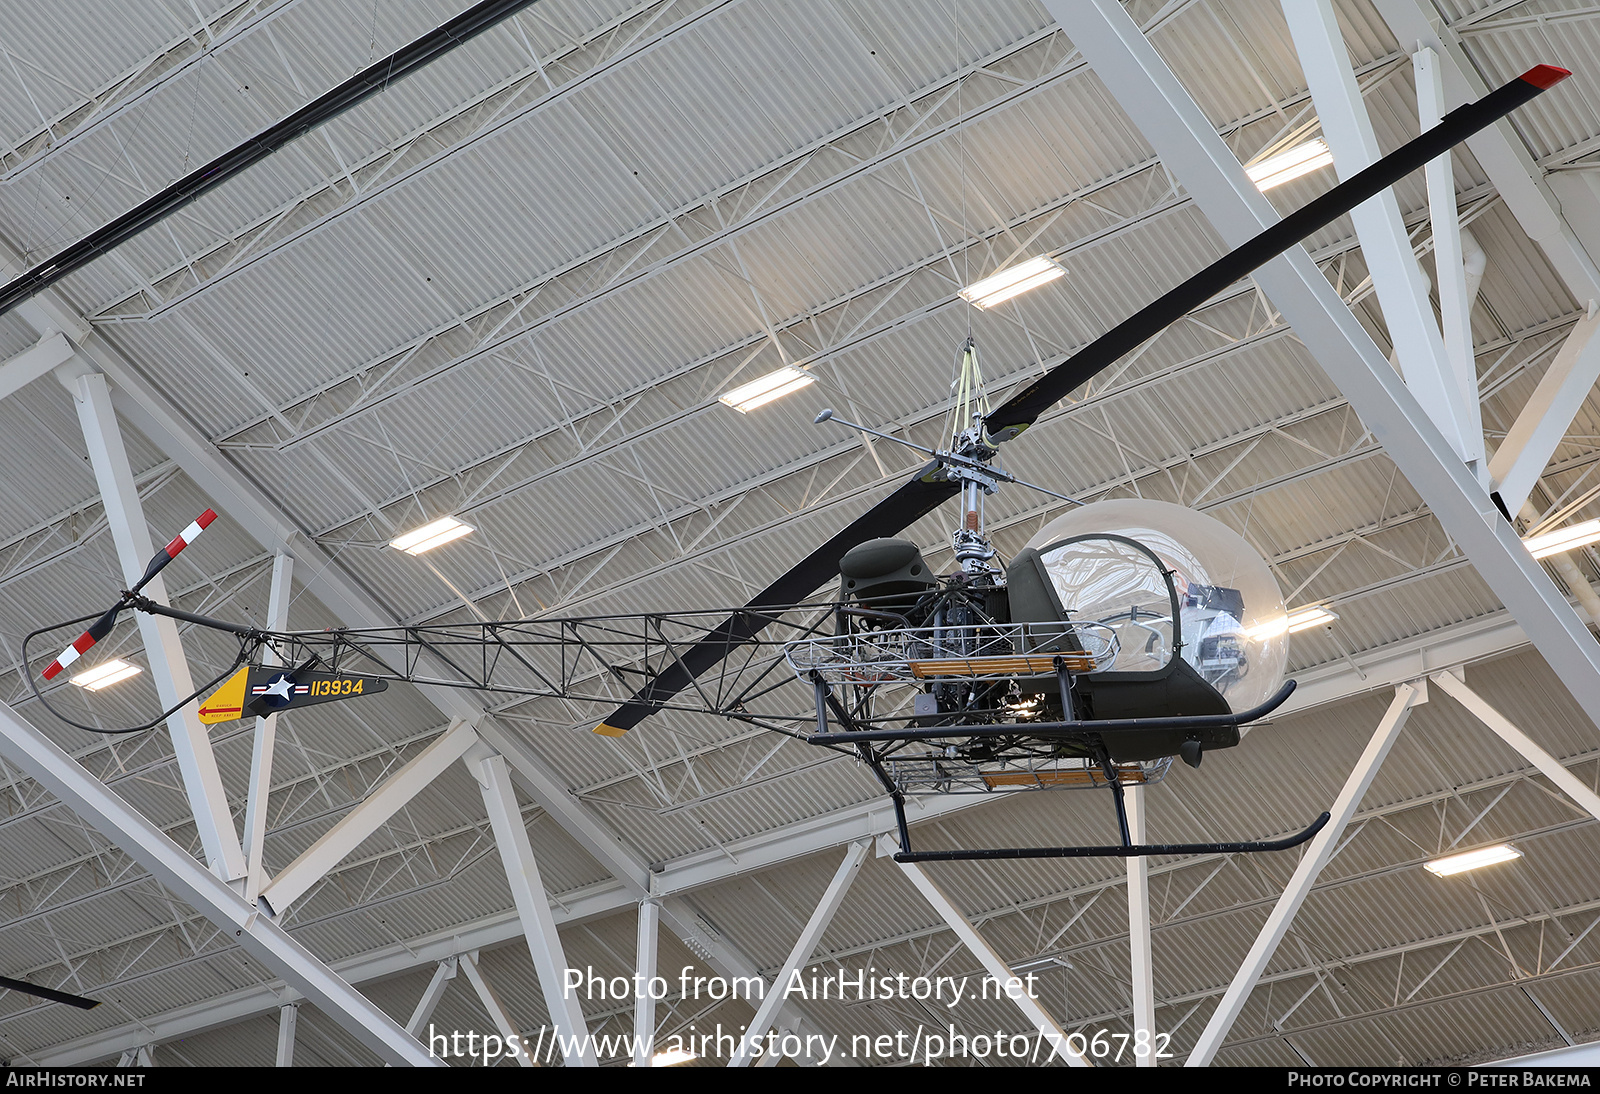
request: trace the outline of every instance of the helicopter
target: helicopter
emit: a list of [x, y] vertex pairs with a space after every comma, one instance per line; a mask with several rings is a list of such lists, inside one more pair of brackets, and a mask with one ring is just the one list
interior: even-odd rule
[[[1322, 829], [1328, 813], [1286, 840], [1232, 843], [1132, 844], [1124, 800], [1125, 787], [1159, 782], [1176, 758], [1196, 768], [1206, 753], [1238, 745], [1241, 729], [1283, 706], [1295, 684], [1280, 684], [1287, 618], [1270, 572], [1244, 541], [1210, 518], [1149, 502], [1081, 502], [1016, 479], [995, 463], [1003, 445], [1023, 434], [1054, 404], [1211, 296], [1567, 76], [1567, 70], [1541, 64], [1481, 98], [1216, 261], [991, 408], [971, 339], [961, 348], [950, 445], [936, 451], [911, 444], [930, 459], [908, 480], [738, 609], [570, 619], [537, 619], [318, 632], [274, 632], [174, 609], [141, 596], [139, 591], [216, 517], [210, 510], [152, 559], [143, 578], [103, 614], [37, 629], [23, 643], [60, 627], [92, 623], [42, 674], [47, 681], [106, 636], [126, 609], [162, 615], [235, 635], [240, 644], [233, 665], [178, 704], [140, 725], [111, 730], [65, 718], [29, 677], [36, 696], [64, 721], [94, 732], [143, 732], [228, 678], [206, 704], [219, 720], [372, 694], [390, 679], [609, 705], [626, 698], [592, 726], [599, 736], [621, 737], [658, 710], [690, 710], [753, 724], [853, 756], [869, 768], [895, 806], [901, 861], [1267, 852], [1298, 846]], [[1110, 790], [1122, 838], [1118, 845], [915, 851], [911, 845], [904, 803], [913, 794], [998, 793], [1075, 787]], [[1032, 487], [1076, 506], [1003, 566], [982, 528], [983, 499], [1003, 483]], [[937, 576], [901, 530], [958, 496], [961, 516], [952, 539], [956, 570]], [[810, 689], [810, 712], [782, 708], [793, 680]], [[907, 444], [823, 410], [816, 418]], [[825, 603], [810, 598], [837, 579], [839, 596]]]

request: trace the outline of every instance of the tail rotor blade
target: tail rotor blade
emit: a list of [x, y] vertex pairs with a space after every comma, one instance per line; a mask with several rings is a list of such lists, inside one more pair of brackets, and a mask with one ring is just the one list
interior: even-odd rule
[[113, 629], [118, 616], [125, 606], [119, 602], [97, 620], [71, 644], [41, 673], [46, 680], [52, 680], [64, 669], [73, 663]]
[[137, 593], [205, 530], [216, 518], [215, 512], [208, 508], [196, 520], [191, 523], [152, 558], [144, 574], [129, 592]]

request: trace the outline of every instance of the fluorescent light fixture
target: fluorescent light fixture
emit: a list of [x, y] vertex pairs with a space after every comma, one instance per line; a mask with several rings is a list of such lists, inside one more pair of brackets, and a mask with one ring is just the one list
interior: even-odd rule
[[112, 659], [76, 675], [71, 678], [71, 683], [92, 691], [97, 691], [138, 674], [143, 671], [139, 666], [117, 659]]
[[785, 367], [719, 396], [719, 401], [738, 411], [745, 413], [815, 382], [815, 377], [807, 371], [790, 366]]
[[443, 517], [390, 541], [390, 547], [415, 555], [419, 555], [450, 541], [469, 534], [474, 528], [451, 517]]
[[977, 307], [988, 308], [1065, 275], [1064, 268], [1047, 256], [1041, 255], [961, 289], [959, 295]]
[[1503, 862], [1510, 861], [1522, 857], [1522, 853], [1507, 843], [1450, 856], [1425, 863], [1425, 869], [1437, 876], [1443, 877]]
[[1296, 610], [1248, 629], [1244, 632], [1246, 637], [1253, 640], [1263, 640], [1329, 623], [1337, 619], [1337, 614], [1323, 607], [1314, 606]]
[[1315, 139], [1246, 168], [1247, 177], [1263, 192], [1333, 163], [1332, 154], [1323, 140]]
[[1541, 559], [1559, 553], [1563, 553], [1600, 540], [1600, 518], [1584, 522], [1524, 540], [1525, 545], [1535, 559]]

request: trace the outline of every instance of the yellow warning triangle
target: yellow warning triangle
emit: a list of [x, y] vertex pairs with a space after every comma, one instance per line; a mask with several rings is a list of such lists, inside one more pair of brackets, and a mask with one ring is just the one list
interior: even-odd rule
[[244, 718], [243, 708], [249, 667], [241, 668], [210, 697], [201, 702], [199, 709], [200, 722], [209, 725]]

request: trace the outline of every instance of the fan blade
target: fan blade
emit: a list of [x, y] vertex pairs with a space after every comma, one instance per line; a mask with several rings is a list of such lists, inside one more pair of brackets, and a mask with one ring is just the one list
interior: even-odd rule
[[[1410, 173], [1570, 75], [1569, 70], [1541, 64], [1478, 100], [1448, 113], [1438, 125], [1322, 195], [1153, 302], [1020, 391], [985, 418], [985, 430], [994, 441], [1010, 440], [1034, 423], [1050, 407], [1105, 368], [1215, 294]], [[867, 539], [892, 536], [959, 491], [954, 482], [925, 483], [926, 469], [806, 558], [751, 602], [749, 608], [798, 602], [836, 574], [838, 561], [848, 549]], [[594, 729], [595, 733], [619, 737], [766, 625], [758, 615], [733, 616]]]
[[1568, 70], [1541, 64], [1480, 99], [1449, 112], [1439, 124], [1302, 207], [1154, 301], [1024, 388], [987, 416], [984, 428], [993, 440], [1005, 441], [1021, 433], [1057, 402], [1117, 360], [1216, 294], [1346, 213], [1570, 75]]
[[959, 492], [959, 484], [925, 478], [938, 466], [930, 463], [911, 479], [809, 555], [755, 597], [743, 611], [732, 616], [699, 641], [593, 730], [604, 736], [622, 736], [661, 705], [692, 685], [693, 681], [763, 629], [769, 621], [759, 611], [765, 607], [796, 604], [838, 575], [838, 562], [847, 551], [863, 541], [897, 533]]
[[0, 988], [15, 991], [86, 1010], [101, 1005], [99, 1001], [36, 985], [23, 981], [0, 976]]

